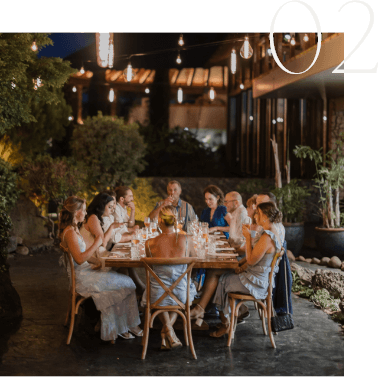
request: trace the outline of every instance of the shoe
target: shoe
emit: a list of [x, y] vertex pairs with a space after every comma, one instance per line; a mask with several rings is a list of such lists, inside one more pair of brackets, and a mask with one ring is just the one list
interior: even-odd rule
[[[195, 304], [197, 305], [190, 311], [190, 318], [191, 320], [196, 319], [195, 324], [200, 327], [203, 323], [203, 320], [205, 311], [199, 304]], [[198, 306], [199, 310], [199, 311], [196, 310]]]
[[131, 333], [138, 337], [142, 337], [144, 332], [143, 331], [139, 326], [134, 327], [129, 329], [129, 333]]
[[242, 314], [238, 316], [237, 320], [237, 324], [246, 322], [244, 320], [250, 317], [250, 315], [249, 311], [247, 311]]
[[182, 344], [175, 334], [174, 330], [171, 326], [165, 325], [163, 327], [163, 331], [165, 335], [165, 337], [168, 342], [170, 347], [173, 348], [181, 347], [182, 345]]
[[131, 339], [135, 338], [135, 336], [128, 332], [120, 334], [117, 335], [121, 337], [124, 339]]
[[164, 331], [164, 328], [162, 328], [161, 333], [161, 345], [160, 349], [163, 350], [171, 350], [171, 347], [166, 337], [166, 335]]
[[223, 324], [222, 322], [218, 330], [213, 332], [209, 334], [210, 336], [216, 338], [221, 337], [226, 334], [228, 334], [229, 330], [229, 323]]

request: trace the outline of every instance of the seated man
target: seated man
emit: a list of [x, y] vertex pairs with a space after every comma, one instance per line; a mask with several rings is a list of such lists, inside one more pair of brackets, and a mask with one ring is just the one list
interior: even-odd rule
[[[242, 204], [242, 196], [237, 192], [228, 192], [225, 197], [224, 203], [232, 217], [229, 228], [229, 237], [228, 241], [233, 248], [241, 255], [237, 258], [240, 259], [245, 255], [245, 239], [242, 232], [242, 227], [244, 220], [248, 217], [246, 208]], [[200, 302], [191, 311], [191, 319], [196, 319], [203, 318], [204, 316], [205, 309], [216, 290], [219, 280], [220, 275], [229, 271], [224, 269], [207, 269], [206, 277]], [[248, 308], [242, 305], [240, 311], [241, 315], [241, 319], [246, 318], [249, 316]]]
[[192, 206], [188, 203], [180, 199], [180, 196], [182, 191], [181, 186], [179, 182], [175, 180], [168, 182], [167, 191], [168, 197], [162, 201], [158, 202], [155, 207], [153, 211], [149, 214], [150, 219], [157, 219], [159, 215], [160, 210], [167, 205], [171, 205], [176, 207], [178, 218], [185, 217], [185, 222], [183, 228], [184, 231], [187, 231], [187, 227], [189, 222], [193, 221], [196, 217], [195, 212]]
[[[134, 199], [132, 190], [126, 186], [122, 186], [115, 189], [116, 195], [116, 206], [114, 212], [114, 218], [116, 222], [125, 223], [129, 229], [130, 232], [135, 230], [135, 205], [133, 201]], [[131, 208], [131, 213], [129, 217], [128, 213], [127, 208]]]

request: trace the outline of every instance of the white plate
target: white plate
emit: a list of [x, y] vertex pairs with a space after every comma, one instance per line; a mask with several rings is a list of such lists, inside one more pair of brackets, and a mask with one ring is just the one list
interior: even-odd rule
[[130, 242], [126, 242], [128, 243], [118, 243], [115, 245], [120, 246], [131, 246], [132, 243]]
[[217, 252], [218, 251], [225, 250], [230, 250], [235, 251], [235, 249], [231, 247], [216, 247]]

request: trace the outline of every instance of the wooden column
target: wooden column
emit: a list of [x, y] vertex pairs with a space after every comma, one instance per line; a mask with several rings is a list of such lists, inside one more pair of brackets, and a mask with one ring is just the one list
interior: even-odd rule
[[266, 135], [265, 143], [266, 149], [266, 157], [265, 174], [266, 178], [269, 178], [271, 173], [271, 142], [270, 140], [272, 136], [271, 134], [272, 122], [271, 124], [272, 118], [272, 100], [270, 99], [266, 99]]
[[[300, 145], [304, 145], [304, 115], [303, 111], [304, 101], [303, 99], [300, 99], [300, 139], [301, 137]], [[300, 171], [302, 178], [304, 175], [304, 162], [302, 158], [300, 160]]]
[[255, 35], [253, 45], [253, 52], [254, 50], [253, 57], [253, 75], [252, 79], [255, 78], [260, 75], [260, 57], [261, 59], [260, 52], [260, 48], [259, 43], [260, 35], [259, 33], [255, 33]]
[[260, 105], [260, 99], [256, 99], [256, 174], [259, 175], [260, 171]]
[[81, 85], [77, 85], [77, 123], [81, 124], [83, 123], [82, 118], [82, 92], [83, 86]]
[[270, 61], [268, 52], [267, 51], [269, 47], [270, 49], [270, 43], [268, 37], [267, 39], [266, 37], [264, 46], [265, 50], [265, 59], [264, 57], [265, 62], [264, 73], [267, 73], [269, 70], [269, 63]]
[[284, 135], [284, 141], [283, 146], [284, 144], [283, 153], [283, 169], [286, 166], [288, 158], [288, 150], [289, 146], [288, 139], [287, 120], [287, 99], [284, 99], [283, 117]]

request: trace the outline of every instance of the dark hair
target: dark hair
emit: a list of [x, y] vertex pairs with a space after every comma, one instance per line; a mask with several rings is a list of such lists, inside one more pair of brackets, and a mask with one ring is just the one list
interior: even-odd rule
[[281, 211], [279, 211], [276, 205], [271, 201], [269, 202], [264, 202], [257, 205], [257, 209], [260, 209], [268, 218], [270, 222], [275, 223], [280, 223], [282, 220], [282, 215]]
[[59, 232], [60, 237], [62, 232], [67, 226], [71, 225], [75, 228], [74, 220], [75, 212], [79, 210], [80, 210], [84, 203], [86, 203], [85, 199], [80, 198], [76, 196], [71, 196], [65, 200], [62, 208], [59, 215], [59, 226], [58, 224]]
[[105, 210], [106, 204], [114, 200], [115, 199], [111, 196], [105, 193], [100, 193], [98, 194], [97, 194], [89, 205], [87, 210], [87, 214], [85, 220], [86, 223], [87, 221], [91, 215], [96, 215], [102, 226], [103, 224], [102, 216]]
[[116, 198], [116, 192], [113, 190], [106, 190], [102, 192], [107, 194], [108, 194], [108, 195]]
[[181, 185], [177, 180], [173, 180], [169, 182], [168, 181], [167, 187], [171, 184], [177, 184], [181, 190]]
[[269, 192], [264, 192], [266, 191], [262, 192], [257, 196], [263, 195], [261, 196], [268, 196], [271, 202], [273, 202], [277, 207], [277, 201], [276, 197], [273, 193]]
[[[217, 198], [218, 198], [218, 205], [220, 206], [224, 204], [224, 194], [222, 190], [218, 187], [214, 185], [208, 185], [204, 190], [203, 194], [209, 193]], [[218, 197], [219, 195], [219, 199]]]
[[130, 190], [131, 190], [131, 188], [127, 186], [120, 186], [115, 189], [116, 195], [116, 201], [118, 202], [120, 198], [125, 196], [127, 191]]

